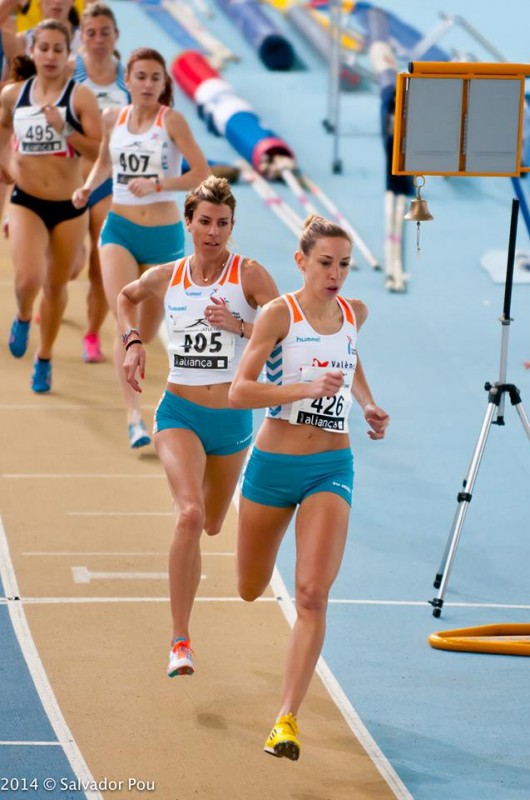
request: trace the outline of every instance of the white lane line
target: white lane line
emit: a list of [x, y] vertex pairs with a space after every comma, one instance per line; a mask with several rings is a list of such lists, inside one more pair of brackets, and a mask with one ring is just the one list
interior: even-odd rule
[[[394, 769], [392, 765], [371, 735], [322, 656], [320, 656], [317, 665], [316, 671], [348, 725], [365, 750], [379, 772], [395, 795], [398, 800], [415, 800]], [[289, 596], [287, 590], [280, 573], [275, 566], [270, 585], [289, 624], [292, 628], [296, 620], [296, 609], [293, 601]]]
[[135, 512], [113, 511], [104, 512], [100, 511], [94, 512], [67, 512], [67, 516], [80, 517], [106, 517], [108, 516], [121, 517], [174, 517], [174, 512]]
[[[7, 604], [12, 626], [44, 710], [77, 779], [85, 785], [95, 785], [95, 781], [85, 761], [63, 716], [41, 660], [29, 628], [22, 603], [13, 600]], [[19, 591], [16, 577], [10, 555], [7, 539], [1, 518], [0, 519], [0, 578], [7, 596], [18, 597]], [[87, 790], [84, 795], [89, 800], [103, 800], [103, 796], [99, 791]]]
[[[383, 778], [398, 800], [415, 800], [397, 773], [364, 724], [322, 656], [320, 656], [318, 661], [316, 670], [328, 692], [351, 730], [361, 744]], [[289, 596], [286, 586], [276, 565], [270, 585], [273, 593], [291, 629], [296, 621], [296, 609], [293, 601]], [[232, 498], [237, 511], [239, 502], [239, 486]]]
[[[97, 603], [132, 602], [169, 602], [168, 596], [154, 597], [139, 596], [135, 597], [30, 597], [20, 598], [20, 602], [27, 604], [70, 603], [88, 603], [93, 602]], [[429, 607], [428, 601], [388, 601], [333, 599], [328, 602], [339, 605], [352, 605], [380, 606], [384, 607], [390, 605], [404, 607]], [[530, 605], [526, 604], [465, 603], [451, 602], [444, 602], [444, 608], [483, 608], [517, 610], [530, 610]], [[195, 598], [195, 602], [234, 602], [241, 603], [245, 602], [240, 597], [234, 596], [225, 597], [217, 596], [200, 596]], [[262, 597], [253, 602], [289, 602], [294, 603], [294, 598], [278, 595], [273, 597]], [[9, 597], [0, 597], [0, 605], [5, 605], [13, 601], [10, 595]]]
[[54, 473], [14, 474], [5, 473], [0, 475], [0, 478], [7, 479], [61, 479], [75, 479], [79, 480], [92, 479], [102, 480], [119, 479], [131, 480], [132, 479], [161, 479], [166, 480], [166, 476], [161, 474], [147, 474], [143, 473], [121, 474], [114, 473], [108, 474], [100, 473], [78, 474], [69, 473], [63, 474]]
[[[20, 554], [24, 556], [36, 556], [41, 557], [45, 556], [56, 557], [70, 556], [81, 557], [93, 556], [100, 557], [127, 557], [132, 556], [136, 557], [151, 556], [167, 556], [167, 551], [144, 551], [146, 552], [137, 551], [133, 552], [129, 551], [118, 552], [100, 551], [25, 551]], [[231, 557], [235, 556], [235, 552], [201, 552], [202, 557], [208, 556], [211, 557]]]
[[[79, 597], [31, 597], [21, 598], [15, 601], [11, 598], [0, 598], [0, 606], [5, 605], [21, 604], [26, 605], [66, 604], [115, 603], [164, 603], [169, 604], [169, 598], [167, 595], [158, 597], [144, 597], [140, 596], [136, 597], [97, 597], [93, 596]], [[237, 603], [241, 604], [246, 603], [239, 597], [217, 597], [197, 596], [194, 602], [233, 603]], [[268, 602], [277, 602], [277, 598], [271, 596], [258, 598], [255, 602], [259, 603]]]
[[62, 746], [60, 742], [56, 741], [24, 741], [0, 741], [0, 746], [41, 746]]

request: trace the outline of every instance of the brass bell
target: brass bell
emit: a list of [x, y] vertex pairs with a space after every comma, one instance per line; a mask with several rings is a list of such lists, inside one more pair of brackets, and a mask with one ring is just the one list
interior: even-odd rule
[[415, 221], [417, 224], [416, 248], [418, 253], [420, 250], [420, 223], [434, 219], [428, 208], [427, 201], [421, 198], [421, 189], [425, 184], [425, 178], [422, 176], [414, 176], [414, 184], [416, 188], [416, 198], [411, 201], [409, 211], [405, 214], [404, 219], [410, 221]]

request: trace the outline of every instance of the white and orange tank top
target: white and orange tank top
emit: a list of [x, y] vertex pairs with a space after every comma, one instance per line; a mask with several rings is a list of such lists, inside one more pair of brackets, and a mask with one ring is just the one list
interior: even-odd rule
[[217, 281], [213, 285], [201, 286], [192, 281], [190, 267], [190, 256], [176, 262], [170, 283], [165, 295], [165, 317], [169, 342], [168, 348], [169, 370], [168, 382], [193, 386], [231, 382], [244, 350], [247, 340], [234, 333], [211, 326], [205, 317], [205, 309], [213, 296], [225, 303], [236, 319], [253, 323], [258, 312], [247, 301], [243, 290], [241, 275], [244, 258], [231, 253]]
[[168, 177], [175, 177], [181, 174], [182, 155], [168, 134], [163, 118], [170, 109], [166, 106], [161, 106], [151, 128], [143, 133], [131, 133], [128, 128], [132, 105], [127, 105], [120, 113], [110, 138], [110, 148], [113, 170], [113, 199], [115, 203], [126, 205], [144, 205], [161, 202], [176, 201], [177, 191], [163, 191], [136, 198], [128, 189], [128, 182], [135, 178], [157, 178], [161, 180]]
[[338, 332], [331, 334], [321, 334], [314, 330], [305, 317], [296, 297], [290, 293], [281, 297], [289, 309], [290, 324], [287, 336], [274, 348], [266, 362], [266, 382], [278, 385], [287, 385], [302, 381], [309, 382], [315, 379], [323, 372], [341, 370], [344, 376], [343, 388], [334, 396], [314, 399], [304, 399], [294, 403], [269, 407], [266, 411], [266, 418], [287, 420], [292, 424], [306, 424], [336, 433], [348, 433], [348, 415], [351, 404], [351, 391], [357, 363], [357, 353], [356, 349], [357, 329], [354, 311], [348, 301], [338, 295], [337, 300], [343, 316], [343, 324]]

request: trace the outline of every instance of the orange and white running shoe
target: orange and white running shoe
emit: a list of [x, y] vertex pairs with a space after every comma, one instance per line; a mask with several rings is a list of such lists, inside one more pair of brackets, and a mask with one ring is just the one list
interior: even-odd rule
[[167, 673], [170, 678], [180, 675], [192, 675], [194, 672], [192, 657], [193, 653], [189, 640], [178, 639], [174, 643], [170, 651]]
[[296, 718], [291, 712], [278, 718], [264, 746], [265, 752], [276, 757], [284, 757], [294, 761], [298, 760], [300, 753], [300, 743], [298, 739], [299, 730]]

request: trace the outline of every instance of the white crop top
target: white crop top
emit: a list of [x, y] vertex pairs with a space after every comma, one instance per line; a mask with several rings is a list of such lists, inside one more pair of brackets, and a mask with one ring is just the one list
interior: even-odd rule
[[231, 254], [217, 282], [207, 286], [201, 286], [194, 283], [191, 279], [189, 257], [176, 262], [172, 277], [165, 296], [165, 317], [169, 341], [168, 351], [169, 361], [169, 370], [168, 382], [177, 384], [194, 385], [218, 384], [232, 381], [247, 341], [237, 334], [211, 326], [205, 318], [204, 311], [212, 296], [222, 300], [237, 319], [252, 323], [256, 319], [257, 310], [251, 307], [247, 301], [242, 288], [241, 269], [244, 259], [239, 255]]
[[357, 331], [355, 316], [351, 304], [338, 295], [337, 300], [343, 315], [343, 325], [337, 333], [324, 335], [316, 332], [307, 321], [295, 296], [288, 293], [282, 297], [288, 307], [290, 315], [290, 326], [286, 337], [274, 348], [266, 362], [266, 382], [278, 385], [287, 385], [302, 381], [311, 381], [318, 377], [320, 373], [333, 370], [342, 370], [344, 377], [344, 386], [334, 397], [301, 400], [294, 403], [270, 407], [265, 411], [268, 418], [286, 420], [293, 424], [306, 424], [337, 433], [348, 433], [348, 413], [351, 406], [351, 392], [357, 361], [356, 341]]
[[168, 134], [163, 120], [169, 108], [165, 106], [161, 107], [151, 128], [143, 133], [131, 133], [127, 127], [132, 109], [130, 105], [122, 109], [110, 138], [110, 149], [113, 168], [113, 201], [118, 204], [129, 205], [143, 205], [177, 200], [177, 191], [163, 191], [140, 197], [135, 196], [128, 190], [128, 182], [135, 178], [157, 178], [161, 180], [168, 177], [175, 177], [181, 175], [182, 155]]

